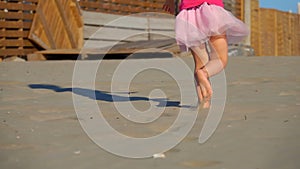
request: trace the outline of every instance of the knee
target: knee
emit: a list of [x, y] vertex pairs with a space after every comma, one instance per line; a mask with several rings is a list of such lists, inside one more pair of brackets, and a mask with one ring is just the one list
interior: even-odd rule
[[226, 53], [226, 57], [221, 57], [221, 61], [224, 69], [226, 67], [228, 62], [228, 57]]

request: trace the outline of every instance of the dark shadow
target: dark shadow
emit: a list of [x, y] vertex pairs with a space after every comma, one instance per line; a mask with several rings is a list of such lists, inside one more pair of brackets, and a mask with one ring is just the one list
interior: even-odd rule
[[[28, 86], [32, 89], [46, 89], [51, 90], [57, 92], [71, 92], [75, 94], [90, 98], [90, 99], [95, 100], [99, 100], [109, 102], [124, 102], [129, 100], [132, 101], [147, 101], [151, 100], [160, 103], [156, 106], [161, 107], [181, 107], [179, 101], [168, 101], [167, 99], [161, 98], [150, 99], [146, 97], [142, 97], [132, 96], [127, 97], [121, 96], [104, 91], [95, 90], [80, 88], [63, 88], [59, 86], [48, 84], [29, 84]], [[166, 105], [163, 104], [166, 103]]]

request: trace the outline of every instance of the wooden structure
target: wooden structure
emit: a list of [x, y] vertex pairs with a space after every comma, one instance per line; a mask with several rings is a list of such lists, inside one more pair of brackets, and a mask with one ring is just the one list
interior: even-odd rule
[[[130, 43], [134, 44], [132, 49], [136, 50], [138, 46], [135, 42], [140, 41], [144, 44], [150, 44], [154, 42], [161, 44], [166, 38], [174, 36], [174, 16], [163, 14], [162, 6], [165, 0], [142, 0], [136, 1], [116, 0], [76, 0], [0, 0], [0, 60], [5, 57], [14, 56], [19, 56], [26, 57], [26, 54], [31, 59], [32, 53], [43, 53], [42, 50], [65, 49], [69, 49], [75, 51], [82, 47], [87, 48], [94, 48], [98, 49], [110, 45]], [[300, 27], [299, 14], [293, 14], [270, 9], [259, 9], [259, 0], [251, 0], [251, 44], [255, 51], [256, 55], [262, 56], [267, 55], [300, 55], [299, 46], [300, 39], [299, 32]], [[242, 20], [244, 19], [244, 0], [224, 0], [225, 8]], [[82, 10], [77, 10], [79, 5]], [[143, 43], [148, 40], [153, 42]], [[157, 12], [155, 13], [144, 13], [146, 12]], [[169, 43], [164, 44], [170, 47]], [[83, 17], [83, 22], [79, 19]], [[88, 42], [84, 47], [84, 42]], [[176, 48], [173, 45], [172, 50]]]
[[1, 0], [0, 3], [0, 59], [6, 56], [25, 56], [38, 50], [36, 46], [28, 39], [29, 33], [37, 4], [38, 0]]
[[251, 33], [252, 32], [251, 44], [255, 51], [256, 55], [261, 56], [300, 56], [300, 15], [287, 12], [284, 12], [272, 9], [259, 8], [257, 6], [253, 9]]
[[175, 37], [174, 26], [175, 22], [173, 17], [169, 16], [171, 15], [160, 14], [161, 18], [157, 18], [158, 14], [155, 14], [155, 18], [150, 15], [153, 13], [148, 13], [147, 16], [142, 15], [138, 14], [134, 14], [126, 16], [120, 15], [100, 13], [95, 12], [83, 11], [84, 28], [84, 32], [85, 48], [99, 48], [117, 44], [118, 43], [124, 43], [149, 40], [167, 39], [171, 39]]
[[80, 49], [83, 44], [83, 22], [81, 17], [80, 8], [76, 2], [71, 0], [41, 0], [36, 9], [36, 13], [34, 17], [29, 36], [29, 38], [37, 44], [44, 49]]
[[230, 11], [238, 18], [242, 20], [244, 20], [244, 0], [223, 0], [224, 6], [224, 8]]
[[162, 9], [163, 3], [164, 5], [165, 0], [130, 0], [132, 1], [124, 0], [80, 0], [79, 3], [83, 10], [97, 12], [107, 13], [125, 15], [137, 13], [150, 12], [164, 12]]
[[174, 29], [174, 23], [175, 25], [174, 17], [164, 14], [159, 14], [163, 16], [159, 19], [157, 14], [151, 16], [152, 13], [148, 13], [147, 16], [136, 14], [128, 15], [128, 16], [112, 14], [101, 13], [86, 11], [82, 11], [84, 26], [84, 46], [81, 48], [70, 50], [51, 50], [36, 52], [35, 55], [30, 55], [31, 59], [36, 58], [40, 59], [45, 57], [49, 59], [58, 54], [63, 55], [74, 55], [76, 60], [76, 55], [80, 55], [81, 58], [88, 58], [88, 55], [92, 55], [99, 54], [99, 58], [104, 57], [103, 54], [119, 54], [128, 55], [135, 52], [141, 51], [145, 52], [145, 49], [154, 48], [156, 52], [167, 52], [165, 50], [174, 52], [179, 51], [174, 39], [175, 34]]

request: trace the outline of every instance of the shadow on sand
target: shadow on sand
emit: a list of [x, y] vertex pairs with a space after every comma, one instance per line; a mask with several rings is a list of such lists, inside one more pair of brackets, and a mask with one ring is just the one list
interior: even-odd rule
[[83, 88], [63, 88], [59, 86], [55, 85], [47, 84], [29, 84], [28, 86], [32, 89], [45, 89], [54, 91], [59, 93], [62, 92], [71, 92], [75, 94], [90, 98], [90, 99], [95, 100], [110, 102], [119, 102], [138, 101], [154, 101], [160, 103], [156, 106], [161, 107], [181, 107], [179, 101], [170, 101], [165, 98], [158, 98], [150, 99], [146, 97], [129, 96], [129, 97], [120, 96], [115, 94], [112, 94], [109, 92], [104, 91], [87, 89]]

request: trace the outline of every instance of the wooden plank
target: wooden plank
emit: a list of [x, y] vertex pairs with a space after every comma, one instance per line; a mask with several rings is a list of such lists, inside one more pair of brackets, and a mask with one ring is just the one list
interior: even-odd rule
[[[96, 49], [91, 50], [87, 50], [71, 49], [61, 50], [63, 49], [55, 49], [57, 50], [53, 50], [39, 51], [34, 54], [43, 55], [81, 55], [100, 55], [115, 54], [129, 55], [135, 53], [157, 53], [161, 51], [151, 49], [147, 50], [148, 49], [143, 50], [135, 49], [111, 50], [108, 51], [104, 50], [94, 50]], [[163, 51], [160, 52], [164, 53], [168, 53], [169, 52]]]
[[12, 47], [17, 47], [15, 46], [20, 47], [18, 46], [27, 47], [33, 47], [33, 45], [30, 41], [25, 39], [26, 40], [20, 39], [0, 39], [0, 48], [1, 46]]
[[21, 19], [32, 20], [33, 18], [33, 14], [28, 13], [12, 12], [6, 12], [0, 11], [0, 18], [5, 19]]
[[34, 54], [27, 54], [27, 61], [43, 61], [47, 60], [45, 56], [42, 54], [32, 53]]
[[105, 1], [107, 0], [80, 0], [80, 6], [85, 10], [97, 12], [111, 13], [116, 14], [120, 14], [124, 15], [131, 14], [140, 13], [151, 12], [168, 13], [162, 9], [164, 2], [163, 0], [150, 1], [144, 0], [135, 1], [121, 0]]
[[40, 0], [12, 0], [8, 3], [10, 3], [14, 2], [12, 3], [17, 2], [21, 2], [30, 3], [28, 2], [35, 3], [36, 3]]
[[[141, 43], [141, 41], [148, 41], [149, 35], [147, 34], [139, 34], [141, 35], [131, 37], [124, 40], [118, 40], [108, 39], [110, 40], [104, 39], [89, 39], [85, 40], [85, 42], [83, 48], [101, 48], [111, 46], [113, 46], [117, 44], [122, 44], [126, 46], [127, 44], [131, 44], [135, 42]], [[150, 40], [163, 40], [170, 39], [170, 36], [163, 36], [160, 34], [150, 34]], [[144, 47], [147, 48], [147, 46]]]
[[151, 17], [147, 17], [149, 18], [148, 22], [149, 20], [148, 26], [149, 24], [149, 28], [150, 30], [154, 30], [171, 31], [175, 31], [175, 18], [173, 17], [169, 18], [165, 18], [168, 16], [161, 14], [162, 18]]
[[25, 11], [27, 10], [31, 11], [32, 9], [32, 11], [36, 9], [36, 5], [34, 4], [29, 4], [17, 3], [13, 3], [9, 2], [7, 3], [3, 1], [0, 1], [0, 9], [16, 10], [21, 10]]
[[[65, 49], [72, 48], [81, 48], [83, 44], [83, 27], [78, 27], [83, 25], [80, 19], [80, 12], [77, 7], [75, 11], [74, 6], [78, 6], [76, 4], [77, 1], [69, 0], [56, 0], [54, 1], [40, 1], [40, 2], [37, 8], [37, 13], [34, 18], [32, 26], [30, 32], [29, 38], [34, 41], [38, 44], [45, 49], [57, 49], [61, 48]], [[70, 9], [73, 5], [73, 10]]]
[[0, 56], [12, 56], [14, 55], [23, 56], [29, 53], [31, 53], [37, 50], [33, 44], [27, 38], [29, 34], [29, 31], [33, 17], [36, 6], [37, 0], [12, 0], [8, 2], [2, 1], [0, 3], [0, 43], [1, 49]]
[[147, 18], [143, 17], [127, 16], [111, 14], [100, 13], [94, 12], [83, 11], [83, 20], [85, 25], [94, 25], [112, 27], [126, 28], [135, 29], [143, 29], [143, 30], [148, 28], [147, 23]]
[[61, 3], [63, 1], [59, 0], [55, 0], [56, 4], [57, 7], [62, 20], [64, 25], [65, 25], [66, 34], [70, 42], [72, 48], [76, 48], [77, 46], [77, 45], [73, 36], [72, 35], [73, 33], [71, 29], [68, 25], [70, 25], [69, 21], [67, 20], [72, 18], [67, 18], [65, 13], [65, 9], [63, 7]]
[[277, 25], [278, 27], [277, 19], [278, 21], [277, 17], [277, 13], [275, 11], [273, 15], [274, 15], [274, 23], [273, 21], [274, 25], [273, 24], [274, 28], [274, 55], [277, 56], [278, 56], [278, 40], [277, 33], [278, 29]]
[[125, 0], [127, 1], [123, 0], [113, 0], [113, 3], [116, 4], [126, 5], [135, 6], [145, 7], [158, 8], [162, 8], [163, 3], [162, 1], [159, 3], [160, 2], [156, 3], [144, 1], [129, 1]]
[[[37, 27], [39, 28], [35, 30], [33, 29], [32, 28], [29, 35], [29, 39], [31, 39], [33, 40], [42, 47], [46, 49], [55, 49], [56, 47], [55, 41], [54, 41], [52, 32], [48, 29], [50, 25], [46, 22], [46, 19], [43, 12], [42, 13], [42, 9], [38, 8], [37, 7], [36, 13], [37, 11], [37, 15], [35, 15], [35, 18], [32, 25]], [[43, 27], [39, 27], [36, 25], [40, 25]], [[43, 41], [43, 43], [40, 43], [38, 42]], [[40, 38], [37, 37], [42, 37]], [[32, 31], [33, 30], [35, 31]], [[44, 40], [41, 40], [42, 39]]]
[[[143, 34], [147, 34], [149, 33], [145, 30], [124, 29], [113, 28], [107, 27], [103, 27], [85, 26], [84, 29], [84, 38], [86, 39], [90, 39], [90, 38], [94, 39], [105, 40], [113, 40], [120, 41], [125, 40], [128, 38], [132, 38], [130, 37], [135, 36]], [[136, 38], [135, 37], [135, 41], [140, 40], [147, 40], [147, 37], [140, 37]]]
[[[162, 18], [158, 18], [143, 16], [135, 15], [127, 16], [123, 16], [111, 14], [100, 13], [92, 12], [88, 12], [84, 11], [83, 13], [85, 25], [84, 30], [84, 38], [87, 39], [91, 38], [96, 39], [102, 42], [103, 41], [137, 41], [153, 39], [168, 39], [175, 36], [174, 27], [175, 21], [174, 17], [166, 18], [165, 14]], [[96, 46], [97, 41], [90, 43], [94, 44], [91, 46]]]
[[36, 51], [38, 50], [33, 48], [31, 49], [0, 49], [1, 56], [5, 56], [20, 55], [24, 55], [35, 52]]
[[75, 49], [62, 49], [50, 50], [40, 51], [36, 52], [36, 53], [48, 55], [51, 54], [78, 54], [82, 53], [87, 54], [128, 54], [140, 51], [147, 51], [148, 48], [150, 50], [148, 51], [153, 51], [153, 48], [159, 49], [155, 51], [159, 51], [160, 48], [164, 48], [168, 46], [172, 46], [175, 42], [175, 40], [173, 39], [167, 39], [167, 40], [141, 41], [134, 42], [130, 43], [114, 45], [115, 46], [106, 48], [99, 49], [101, 48], [95, 49], [97, 48], [89, 49], [91, 48]]
[[128, 14], [150, 11], [154, 11], [165, 12], [161, 9], [164, 3], [165, 2], [160, 0], [152, 2], [150, 1], [132, 1], [122, 0], [106, 1], [92, 0], [94, 1], [82, 0], [79, 2], [83, 9], [87, 10], [91, 10], [105, 12], [111, 13]]
[[149, 36], [150, 40], [157, 40], [162, 39], [160, 40], [166, 39], [175, 38], [175, 32], [173, 31], [150, 31], [150, 32]]
[[31, 26], [31, 22], [27, 22], [13, 21], [0, 21], [0, 28], [20, 28], [29, 29]]
[[83, 47], [81, 48], [86, 49], [96, 49], [109, 47], [113, 46], [117, 44], [121, 44], [128, 43], [128, 42], [112, 41], [98, 40], [87, 40], [86, 42], [85, 40]]
[[11, 30], [7, 30], [5, 31], [0, 31], [0, 37], [10, 37], [14, 38], [17, 37], [21, 37], [25, 38], [28, 37], [29, 33], [29, 31], [25, 31]]
[[[170, 17], [167, 15], [160, 15], [164, 18], [148, 17], [136, 15], [126, 16], [110, 14], [92, 12], [84, 11], [83, 13], [84, 23], [85, 25], [100, 26], [113, 27], [120, 28], [139, 29], [143, 30], [150, 29], [164, 30], [169, 31], [174, 31], [175, 23], [175, 19], [174, 17]], [[165, 18], [168, 17], [170, 18]]]
[[256, 56], [260, 56], [261, 54], [261, 48], [260, 44], [261, 42], [259, 28], [260, 30], [260, 15], [259, 4], [258, 0], [252, 0], [251, 3], [251, 37], [251, 45], [254, 49], [255, 54]]
[[84, 50], [78, 49], [57, 49], [53, 50], [49, 50], [34, 52], [38, 54], [49, 55], [64, 55], [62, 54], [68, 55], [85, 54], [130, 54], [135, 52], [137, 50], [135, 49], [131, 49], [119, 50], [109, 51], [97, 49], [82, 49]]

